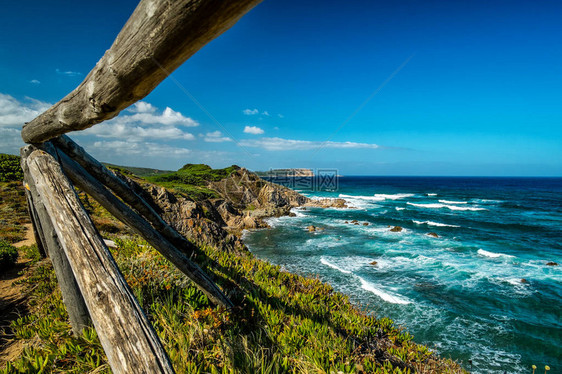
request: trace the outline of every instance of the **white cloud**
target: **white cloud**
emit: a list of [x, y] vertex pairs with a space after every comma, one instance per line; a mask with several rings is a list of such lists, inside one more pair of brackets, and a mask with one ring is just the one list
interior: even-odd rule
[[189, 140], [194, 140], [195, 136], [188, 132], [183, 131], [180, 127], [192, 127], [200, 125], [196, 121], [188, 117], [183, 116], [180, 112], [175, 111], [167, 106], [161, 114], [158, 113], [158, 108], [149, 103], [141, 101], [136, 103], [130, 108], [117, 117], [94, 126], [80, 133], [84, 135], [94, 135], [101, 138], [117, 138], [126, 139], [130, 141], [137, 142], [148, 139]]
[[243, 146], [250, 147], [257, 147], [272, 151], [295, 150], [311, 150], [319, 148], [348, 149], [376, 149], [380, 147], [376, 144], [349, 142], [338, 142], [328, 141], [324, 142], [320, 141], [309, 141], [303, 140], [285, 139], [277, 137], [264, 137], [259, 139], [244, 140], [239, 143]]
[[245, 126], [244, 130], [242, 131], [245, 133], [252, 134], [256, 134], [256, 135], [265, 133], [264, 132], [264, 130], [256, 126]]
[[149, 103], [141, 101], [136, 103], [126, 111], [135, 113], [131, 115], [120, 115], [115, 120], [119, 119], [119, 121], [126, 122], [138, 122], [151, 125], [175, 125], [189, 127], [195, 127], [199, 126], [199, 123], [191, 118], [183, 116], [181, 112], [175, 111], [169, 107], [165, 108], [162, 114], [157, 114], [157, 108]]
[[35, 79], [28, 81], [33, 84], [37, 85], [41, 83], [39, 80]]
[[83, 74], [79, 72], [69, 71], [61, 71], [60, 69], [56, 69], [56, 73], [60, 75], [66, 75], [64, 76], [74, 77], [82, 75]]
[[189, 140], [194, 140], [195, 138], [193, 134], [183, 131], [176, 127], [164, 127], [160, 128], [156, 127], [142, 127], [137, 125], [110, 121], [106, 121], [82, 132], [83, 135], [94, 135], [101, 138], [116, 138], [127, 139], [131, 141], [139, 141], [145, 139], [168, 139], [172, 140], [176, 139]]
[[262, 112], [262, 115], [266, 116], [270, 116], [271, 115], [267, 112], [269, 111], [266, 111]]
[[21, 128], [25, 122], [29, 122], [51, 106], [50, 104], [37, 100], [26, 97], [26, 102], [23, 102], [16, 99], [9, 95], [3, 94], [0, 93], [0, 126]]
[[217, 130], [217, 131], [206, 133], [205, 136], [204, 141], [207, 142], [215, 142], [215, 143], [219, 142], [223, 142], [232, 141], [232, 139], [228, 137], [223, 137], [221, 132]]
[[282, 114], [278, 114], [278, 117], [282, 119], [283, 117], [284, 119], [284, 115]]
[[106, 155], [140, 155], [146, 157], [183, 157], [191, 153], [189, 149], [170, 146], [163, 144], [148, 142], [134, 142], [119, 140], [114, 141], [97, 141], [93, 143], [92, 148], [95, 153]]
[[259, 114], [259, 110], [257, 109], [246, 109], [242, 111], [245, 115], [254, 115]]

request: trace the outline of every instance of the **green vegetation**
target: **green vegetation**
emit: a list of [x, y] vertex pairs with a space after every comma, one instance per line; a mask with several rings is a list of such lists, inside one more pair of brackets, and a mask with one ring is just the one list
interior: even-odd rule
[[173, 171], [155, 169], [151, 168], [132, 167], [128, 166], [120, 166], [112, 164], [107, 163], [103, 163], [106, 167], [110, 169], [117, 170], [122, 173], [126, 175], [130, 175], [131, 174], [135, 175], [139, 177], [146, 177], [159, 175], [164, 174], [168, 174]]
[[12, 267], [16, 262], [18, 257], [18, 253], [16, 248], [10, 244], [5, 241], [0, 240], [0, 271], [4, 271]]
[[21, 181], [23, 178], [23, 172], [20, 166], [20, 157], [12, 155], [4, 154], [0, 154], [0, 182]]
[[151, 182], [162, 186], [185, 194], [194, 200], [200, 200], [216, 198], [220, 197], [217, 192], [207, 187], [212, 182], [216, 182], [228, 177], [228, 176], [240, 168], [234, 165], [227, 168], [219, 169], [213, 169], [207, 165], [203, 164], [185, 164], [182, 168], [175, 172], [145, 178]]
[[27, 204], [25, 196], [25, 192], [21, 182], [0, 182], [0, 240], [4, 240], [10, 243], [14, 243], [24, 239], [26, 229], [23, 225], [30, 222], [27, 210]]
[[[163, 257], [141, 240], [113, 238], [119, 246], [113, 253], [129, 285], [147, 313], [163, 343], [177, 373], [254, 373], [307, 372], [312, 373], [351, 372], [406, 373], [418, 371], [433, 372], [463, 372], [455, 363], [437, 358], [426, 348], [412, 342], [412, 336], [397, 328], [386, 318], [377, 319], [352, 306], [347, 297], [317, 279], [305, 278], [282, 271], [278, 267], [254, 258], [250, 252], [228, 253], [204, 246], [196, 256], [197, 260], [215, 279], [238, 307], [231, 312], [211, 306], [206, 296], [199, 291]], [[20, 357], [6, 366], [0, 373], [44, 372], [49, 373], [86, 373], [97, 368], [96, 373], [111, 372], [94, 330], [88, 328], [79, 339], [71, 336], [66, 313], [51, 265], [44, 261], [32, 269], [26, 281], [33, 289], [29, 303], [34, 313], [13, 321], [11, 328], [17, 338], [29, 344]]]

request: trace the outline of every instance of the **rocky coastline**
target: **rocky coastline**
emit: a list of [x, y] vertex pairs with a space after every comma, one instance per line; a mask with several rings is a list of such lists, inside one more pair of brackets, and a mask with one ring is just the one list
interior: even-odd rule
[[129, 175], [117, 174], [160, 213], [164, 219], [168, 222], [179, 232], [195, 243], [201, 245], [209, 245], [227, 251], [247, 250], [241, 239], [242, 231], [248, 229], [268, 228], [267, 218], [291, 215], [291, 209], [299, 207], [348, 208], [344, 199], [312, 199], [288, 188], [265, 180], [244, 168], [238, 168], [227, 177], [219, 181], [209, 182], [207, 188], [216, 192], [219, 198], [205, 199], [196, 201], [183, 194]]

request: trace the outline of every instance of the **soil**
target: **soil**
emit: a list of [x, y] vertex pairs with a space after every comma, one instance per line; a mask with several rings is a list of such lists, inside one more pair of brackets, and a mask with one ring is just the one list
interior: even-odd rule
[[[14, 360], [20, 355], [24, 347], [23, 341], [14, 340], [12, 332], [10, 328], [10, 323], [22, 315], [27, 314], [27, 308], [25, 302], [27, 294], [25, 285], [18, 282], [25, 278], [24, 270], [30, 261], [20, 255], [15, 266], [4, 273], [0, 274], [0, 367], [3, 367], [5, 362]], [[26, 234], [25, 239], [14, 244], [15, 248], [35, 244], [35, 240], [31, 224], [26, 224]]]

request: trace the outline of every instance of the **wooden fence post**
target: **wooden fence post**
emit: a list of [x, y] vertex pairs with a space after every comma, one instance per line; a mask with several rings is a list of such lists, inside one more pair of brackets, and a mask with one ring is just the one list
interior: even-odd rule
[[173, 368], [155, 332], [125, 281], [111, 255], [80, 202], [71, 184], [62, 171], [59, 163], [53, 156], [39, 149], [31, 148], [26, 161], [29, 178], [34, 184], [48, 215], [51, 219], [56, 234], [72, 269], [113, 372], [117, 374], [134, 373], [174, 373]]
[[27, 163], [27, 156], [31, 151], [31, 147], [29, 146], [21, 149], [21, 162], [25, 177], [25, 185], [31, 201], [29, 206], [36, 223], [37, 234], [53, 265], [62, 296], [67, 310], [74, 335], [79, 336], [84, 328], [91, 325], [91, 322], [87, 308], [67, 258], [60, 244], [52, 223], [42, 202], [41, 197], [37, 191], [34, 181], [30, 178]]

